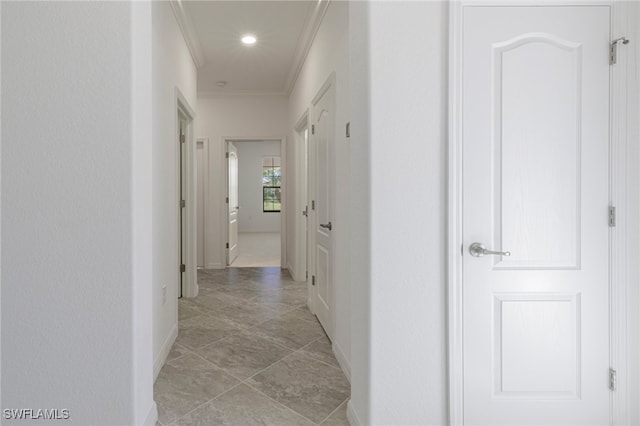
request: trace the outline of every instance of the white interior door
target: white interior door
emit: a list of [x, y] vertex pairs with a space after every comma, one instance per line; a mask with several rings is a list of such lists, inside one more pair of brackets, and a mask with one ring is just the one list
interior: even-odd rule
[[239, 208], [238, 193], [238, 154], [237, 149], [232, 142], [228, 142], [228, 202], [228, 227], [227, 260], [227, 265], [231, 265], [238, 255], [238, 212]]
[[332, 239], [333, 225], [331, 221], [331, 187], [330, 183], [332, 174], [330, 157], [333, 135], [333, 84], [323, 89], [313, 102], [312, 115], [312, 136], [314, 155], [314, 197], [312, 201], [312, 207], [314, 232], [313, 243], [314, 269], [315, 285], [312, 285], [312, 294], [314, 311], [329, 338], [332, 338], [333, 325], [332, 318], [333, 303], [332, 272], [333, 265], [332, 258]]
[[[608, 216], [609, 194], [609, 71], [610, 9], [606, 6], [465, 7], [463, 11], [462, 131], [463, 161], [463, 306], [464, 424], [505, 425], [609, 425], [609, 235]], [[478, 258], [470, 253], [473, 243], [482, 243], [486, 249], [510, 252], [510, 256], [477, 252]]]

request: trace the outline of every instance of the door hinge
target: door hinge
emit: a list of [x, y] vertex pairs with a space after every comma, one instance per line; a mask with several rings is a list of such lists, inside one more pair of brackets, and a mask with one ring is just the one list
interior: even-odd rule
[[308, 280], [308, 271], [306, 271], [305, 274], [305, 280]]
[[312, 125], [311, 128], [311, 132], [313, 136], [315, 133], [315, 125]]
[[181, 208], [185, 208], [186, 206], [186, 202], [185, 200], [181, 200], [180, 202], [180, 206]]
[[608, 221], [610, 227], [615, 227], [616, 225], [616, 207], [612, 206], [610, 206], [609, 209]]
[[226, 152], [225, 154], [225, 158], [227, 158], [228, 160], [229, 156], [229, 152]]
[[625, 45], [629, 43], [629, 40], [624, 37], [620, 37], [620, 38], [613, 40], [610, 44], [609, 57], [610, 65], [613, 65], [617, 63], [617, 47], [619, 42], [621, 42]]
[[227, 205], [229, 202], [229, 197], [226, 197], [225, 201]]
[[308, 206], [305, 206], [305, 208], [302, 212], [302, 215], [306, 217], [308, 216]]
[[609, 370], [609, 388], [611, 391], [615, 391], [616, 389], [617, 384], [616, 381], [617, 380], [616, 375], [616, 370], [611, 368]]
[[315, 210], [315, 200], [312, 200], [312, 210]]
[[181, 264], [180, 267], [180, 272], [185, 272], [186, 270], [186, 266], [185, 264]]
[[346, 137], [349, 138], [350, 138], [350, 122], [347, 122], [346, 125]]
[[179, 140], [180, 138], [180, 143], [185, 143], [186, 139], [184, 134], [181, 134]]
[[312, 278], [312, 285], [315, 286], [316, 282], [315, 275], [313, 275]]
[[226, 245], [226, 249], [229, 249], [229, 244], [227, 241]]

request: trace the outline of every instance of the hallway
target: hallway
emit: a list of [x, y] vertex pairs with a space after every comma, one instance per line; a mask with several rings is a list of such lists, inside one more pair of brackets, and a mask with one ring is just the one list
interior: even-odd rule
[[196, 298], [179, 300], [179, 335], [154, 387], [154, 398], [158, 405], [159, 425], [296, 425], [348, 425], [346, 407], [350, 394], [350, 386], [339, 367], [332, 352], [330, 343], [317, 321], [306, 308], [306, 284], [293, 281], [287, 271], [276, 268], [231, 268], [224, 270], [199, 270], [200, 295]]

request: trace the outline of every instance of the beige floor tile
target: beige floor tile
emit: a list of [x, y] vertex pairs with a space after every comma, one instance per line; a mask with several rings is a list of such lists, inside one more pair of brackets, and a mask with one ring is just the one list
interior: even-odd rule
[[236, 426], [312, 426], [313, 423], [293, 411], [245, 385], [241, 385], [197, 409], [179, 420], [175, 425], [182, 426], [209, 426], [213, 425]]
[[221, 319], [215, 318], [209, 315], [199, 315], [179, 322], [179, 333], [176, 341], [177, 343], [190, 349], [194, 349], [212, 343], [225, 337], [239, 330], [239, 328], [228, 322]]
[[231, 336], [209, 345], [199, 348], [196, 352], [209, 361], [210, 361], [235, 377], [243, 380], [263, 370], [292, 352], [290, 350], [273, 343], [265, 339], [254, 336], [250, 336], [240, 334]]
[[211, 363], [194, 354], [188, 354], [165, 364], [161, 371], [154, 387], [154, 397], [158, 407], [158, 419], [162, 424], [166, 425], [181, 417], [202, 404], [210, 400], [239, 383], [239, 381]]
[[350, 396], [350, 386], [342, 372], [300, 352], [296, 352], [249, 379], [245, 382], [268, 396], [285, 405], [318, 424], [326, 418]]
[[293, 281], [287, 271], [276, 268], [233, 268], [221, 270], [198, 270], [199, 297], [179, 300], [179, 335], [154, 386], [154, 398], [158, 405], [159, 426], [186, 425], [248, 425], [307, 426], [322, 423], [326, 426], [346, 425], [346, 404], [342, 404], [349, 396], [350, 388], [332, 352], [331, 345], [318, 321], [306, 306], [307, 293], [306, 284]]

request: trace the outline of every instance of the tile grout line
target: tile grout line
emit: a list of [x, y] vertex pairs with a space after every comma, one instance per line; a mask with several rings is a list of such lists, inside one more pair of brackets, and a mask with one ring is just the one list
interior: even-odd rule
[[169, 424], [169, 426], [175, 423], [196, 411], [202, 407], [208, 404], [226, 394], [237, 387], [243, 384], [244, 383], [240, 381], [240, 382], [234, 385], [230, 388], [217, 395], [214, 397], [199, 405], [190, 411], [179, 417]]
[[308, 421], [314, 425], [319, 425], [319, 423], [317, 423], [311, 420], [302, 414], [296, 411], [292, 408], [266, 394], [262, 391], [249, 383], [243, 383], [255, 391], [261, 394], [270, 400], [281, 406], [285, 408], [289, 411], [303, 418]]
[[[206, 363], [216, 368], [238, 382], [226, 390], [196, 407], [192, 410], [170, 423], [172, 425], [206, 405], [228, 393], [242, 384], [262, 395], [277, 405], [315, 425], [324, 422], [344, 405], [349, 400], [350, 395], [325, 417], [319, 422], [315, 422], [288, 406], [263, 392], [248, 381], [267, 370], [276, 366], [294, 355], [299, 355], [341, 372], [341, 369], [320, 359], [307, 349], [312, 345], [327, 337], [321, 336], [314, 339], [297, 349], [289, 347], [257, 333], [260, 326], [270, 321], [284, 319], [285, 316], [293, 314], [298, 310], [302, 311], [306, 306], [305, 302], [299, 305], [292, 305], [282, 302], [262, 302], [263, 303], [280, 303], [284, 309], [280, 311], [269, 306], [263, 306], [273, 317], [244, 327], [242, 321], [236, 322], [220, 316], [215, 315], [216, 310], [196, 303], [191, 308], [200, 314], [223, 322], [235, 328], [230, 333], [221, 338], [194, 349], [184, 345], [178, 344], [187, 352], [171, 360], [177, 360], [187, 355], [192, 354]], [[258, 339], [268, 344], [289, 352], [276, 361], [242, 380], [225, 368], [206, 358], [197, 351], [203, 348], [220, 343], [234, 336], [243, 336], [249, 339]], [[220, 290], [219, 285], [233, 285], [232, 281], [222, 284], [208, 282], [202, 295], [210, 295], [219, 300], [224, 308], [232, 308], [248, 302], [260, 305], [264, 295], [257, 295], [244, 299]], [[286, 295], [287, 288], [283, 287], [284, 281], [288, 281], [284, 273], [277, 278], [280, 282], [281, 288], [267, 288], [267, 298], [272, 293], [276, 293], [280, 290]], [[243, 275], [237, 278], [239, 284], [250, 282], [259, 283], [260, 277]], [[303, 316], [295, 320], [299, 320], [319, 325], [316, 318], [307, 318]], [[207, 280], [216, 281], [215, 275], [204, 273]], [[258, 274], [261, 270], [253, 268], [252, 273]], [[177, 321], [184, 321], [197, 316], [197, 315]], [[227, 275], [227, 281], [231, 281]], [[231, 302], [227, 299], [231, 297]]]
[[320, 425], [326, 421], [334, 414], [346, 403], [350, 400], [350, 396], [343, 401], [328, 415], [320, 422], [317, 424]]

